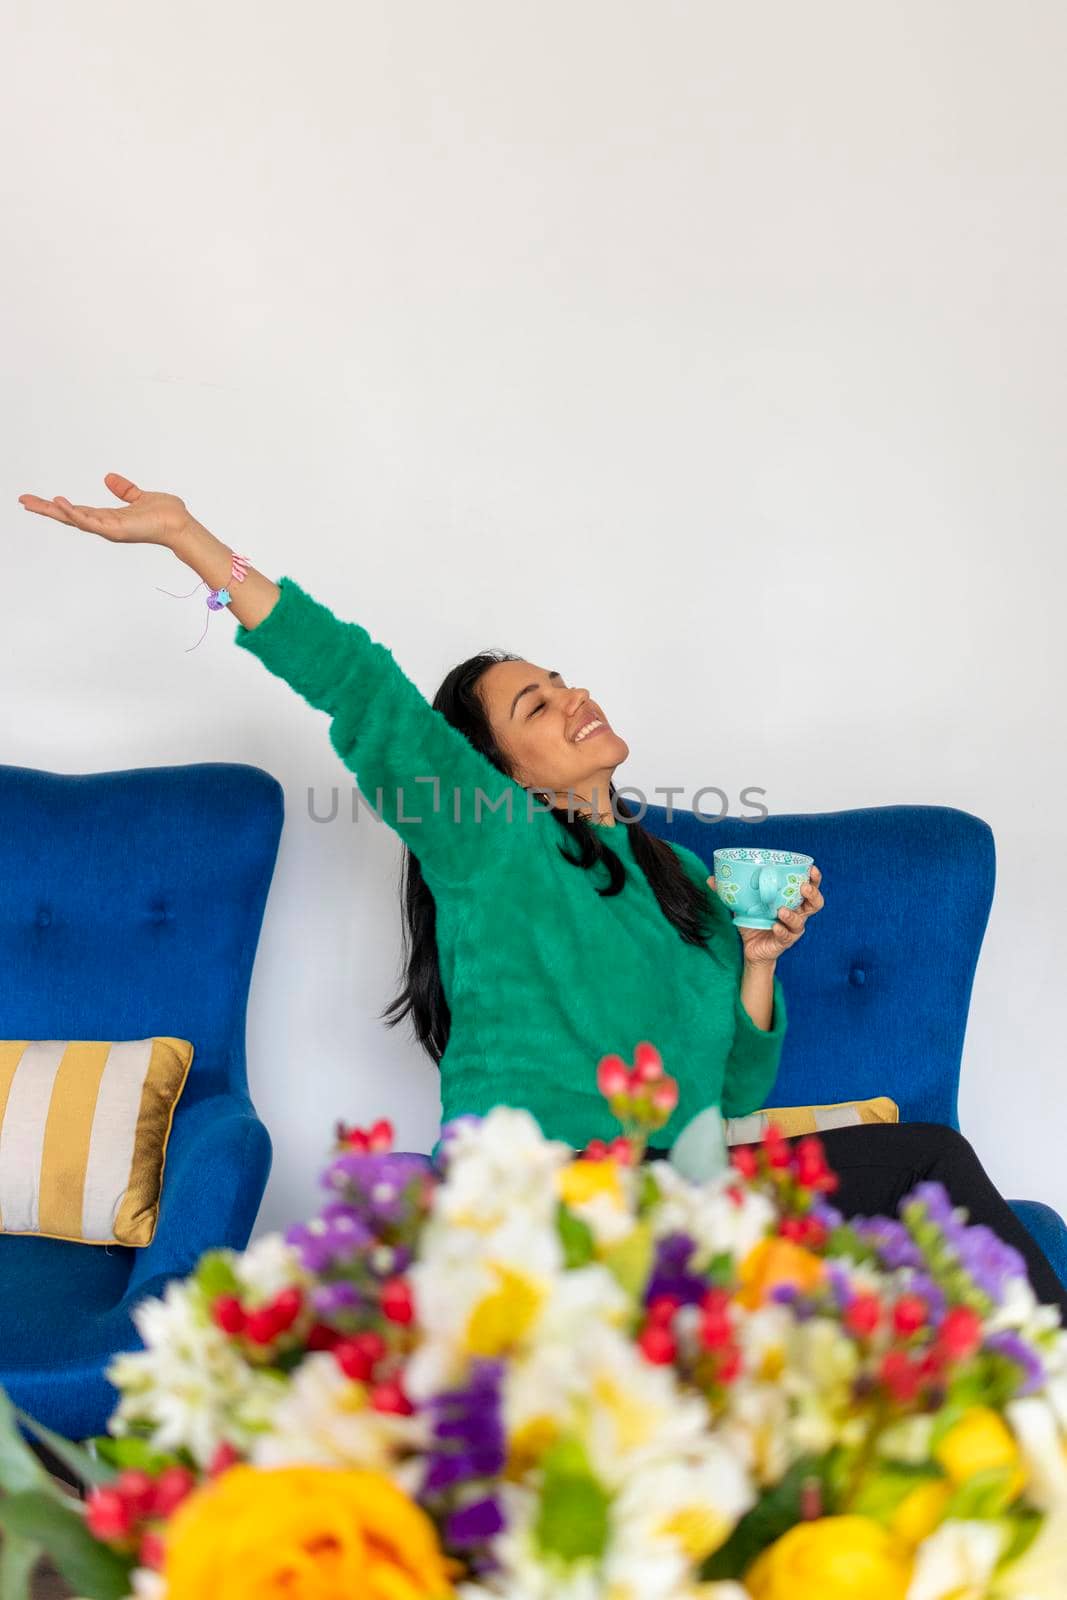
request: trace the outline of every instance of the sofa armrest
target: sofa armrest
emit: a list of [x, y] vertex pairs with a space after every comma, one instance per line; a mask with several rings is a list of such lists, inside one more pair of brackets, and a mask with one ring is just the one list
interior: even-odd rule
[[1060, 1281], [1067, 1287], [1067, 1228], [1062, 1217], [1051, 1207], [1043, 1202], [1019, 1200], [1010, 1200], [1009, 1204], [1024, 1225], [1037, 1241]]
[[137, 1252], [123, 1303], [143, 1297], [150, 1279], [159, 1282], [191, 1272], [203, 1251], [220, 1247], [244, 1249], [256, 1218], [271, 1165], [271, 1140], [248, 1098], [219, 1094], [177, 1111], [167, 1150], [158, 1223], [152, 1243]]

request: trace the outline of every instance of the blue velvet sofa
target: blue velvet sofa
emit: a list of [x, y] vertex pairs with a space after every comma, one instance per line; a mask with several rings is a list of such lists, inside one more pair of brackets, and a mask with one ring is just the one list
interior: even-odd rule
[[167, 1154], [159, 1222], [153, 1243], [141, 1250], [0, 1234], [0, 1383], [18, 1405], [53, 1429], [79, 1439], [102, 1431], [117, 1398], [103, 1371], [113, 1353], [140, 1344], [129, 1313], [140, 1297], [161, 1293], [170, 1278], [187, 1273], [207, 1247], [246, 1245], [261, 1201], [271, 1162], [271, 1142], [248, 1097], [245, 1057], [245, 1012], [251, 972], [282, 827], [283, 795], [278, 780], [256, 767], [230, 763], [206, 763], [70, 776], [0, 764], [0, 1039], [128, 1039], [160, 1034], [188, 1038], [196, 1046], [192, 1068], [175, 1116]]
[[[996, 868], [994, 840], [989, 824], [968, 812], [946, 806], [894, 805], [812, 814], [780, 814], [753, 821], [730, 817], [712, 823], [694, 816], [689, 805], [673, 810], [650, 805], [641, 820], [650, 832], [692, 848], [713, 869], [713, 850], [759, 843], [809, 853], [825, 878], [828, 906], [776, 968], [786, 996], [788, 1023], [773, 1101], [780, 1105], [822, 1104], [887, 1095], [898, 1103], [902, 1120], [942, 1123], [958, 1129], [958, 1087], [971, 988], [992, 901]], [[1012, 1200], [1012, 1206], [1041, 1246], [1062, 1281], [1067, 1283], [1067, 1228], [1055, 1209], [1038, 1201]], [[936, 867], [946, 888], [937, 919], [904, 892], [904, 878]]]

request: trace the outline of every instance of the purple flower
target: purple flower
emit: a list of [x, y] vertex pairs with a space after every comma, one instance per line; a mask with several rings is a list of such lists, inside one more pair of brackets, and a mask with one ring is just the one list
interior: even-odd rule
[[436, 1394], [424, 1403], [423, 1409], [429, 1413], [434, 1444], [428, 1450], [422, 1494], [431, 1496], [455, 1484], [486, 1477], [496, 1477], [503, 1470], [507, 1458], [506, 1435], [501, 1412], [501, 1386], [504, 1368], [501, 1360], [473, 1360], [466, 1385]]
[[452, 1512], [445, 1520], [445, 1537], [448, 1544], [456, 1549], [483, 1543], [505, 1528], [506, 1521], [498, 1496], [490, 1495], [474, 1501]]
[[311, 1299], [316, 1312], [327, 1318], [338, 1311], [365, 1304], [365, 1297], [356, 1286], [348, 1282], [342, 1281], [316, 1285], [311, 1292]]
[[963, 1230], [961, 1235], [953, 1241], [961, 1264], [978, 1287], [997, 1303], [1002, 1300], [1006, 1283], [1014, 1278], [1027, 1276], [1026, 1263], [1019, 1252], [984, 1225], [974, 1225]]
[[925, 1207], [929, 1219], [943, 1226], [951, 1222], [954, 1208], [950, 1197], [944, 1185], [935, 1181], [924, 1181], [915, 1186], [901, 1203], [901, 1208], [913, 1202], [918, 1202]]
[[898, 1220], [879, 1215], [872, 1217], [856, 1217], [851, 1225], [859, 1237], [874, 1248], [886, 1269], [893, 1270], [905, 1266], [921, 1267], [925, 1260], [922, 1250], [911, 1237], [905, 1224]]
[[693, 1239], [681, 1230], [657, 1240], [655, 1259], [645, 1292], [645, 1303], [650, 1306], [657, 1297], [671, 1296], [681, 1304], [698, 1304], [707, 1292], [709, 1285], [706, 1277], [686, 1270], [695, 1247]]
[[840, 1226], [844, 1220], [843, 1213], [832, 1205], [821, 1195], [817, 1195], [811, 1205], [809, 1214], [831, 1232]]
[[922, 1298], [927, 1304], [930, 1324], [937, 1327], [943, 1319], [947, 1308], [947, 1298], [944, 1291], [929, 1273], [917, 1271], [909, 1274], [907, 1282], [908, 1291]]
[[1009, 1358], [1022, 1369], [1023, 1379], [1019, 1393], [1026, 1396], [1044, 1383], [1046, 1376], [1044, 1364], [1037, 1352], [1012, 1330], [995, 1334], [986, 1340], [986, 1348], [997, 1352]]

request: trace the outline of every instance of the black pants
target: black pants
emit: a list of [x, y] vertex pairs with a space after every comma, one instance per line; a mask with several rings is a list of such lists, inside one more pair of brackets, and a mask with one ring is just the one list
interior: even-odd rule
[[990, 1180], [969, 1142], [958, 1131], [937, 1123], [867, 1124], [819, 1133], [829, 1165], [839, 1175], [839, 1188], [827, 1199], [846, 1216], [896, 1215], [898, 1202], [922, 1180], [941, 1181], [955, 1205], [967, 1208], [970, 1223], [984, 1224], [1023, 1255], [1035, 1294], [1041, 1302], [1059, 1306], [1063, 1323], [1067, 1327], [1067, 1292], [1039, 1245]]

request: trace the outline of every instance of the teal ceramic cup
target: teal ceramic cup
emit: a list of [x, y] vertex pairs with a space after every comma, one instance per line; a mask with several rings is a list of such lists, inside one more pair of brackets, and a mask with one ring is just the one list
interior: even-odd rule
[[767, 930], [778, 922], [777, 912], [782, 906], [793, 910], [802, 904], [801, 886], [809, 877], [814, 857], [792, 851], [750, 847], [718, 848], [713, 854], [717, 897], [729, 908], [736, 926]]

